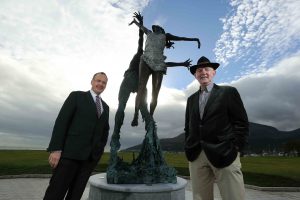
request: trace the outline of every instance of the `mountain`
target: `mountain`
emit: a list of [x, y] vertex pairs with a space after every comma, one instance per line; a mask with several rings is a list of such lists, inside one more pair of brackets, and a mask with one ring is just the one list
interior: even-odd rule
[[[251, 153], [261, 153], [262, 151], [266, 151], [270, 152], [275, 150], [277, 151], [282, 151], [283, 147], [286, 143], [291, 141], [300, 140], [300, 128], [292, 131], [280, 131], [273, 127], [255, 123], [249, 122], [249, 130], [250, 134], [248, 140], [248, 144], [245, 151]], [[184, 151], [184, 140], [185, 136], [183, 132], [181, 134], [173, 138], [160, 139], [160, 144], [163, 151], [167, 151], [182, 152]], [[128, 151], [137, 151], [141, 148], [141, 144], [125, 149]]]
[[291, 131], [280, 131], [273, 127], [255, 123], [250, 123], [250, 128], [249, 126], [250, 134], [250, 135], [248, 139], [248, 143], [249, 143], [246, 150], [250, 152], [252, 152], [259, 153], [263, 151], [267, 151], [270, 152], [274, 150], [278, 151], [282, 151], [283, 147], [286, 143], [291, 141], [300, 140], [300, 129], [298, 129]]

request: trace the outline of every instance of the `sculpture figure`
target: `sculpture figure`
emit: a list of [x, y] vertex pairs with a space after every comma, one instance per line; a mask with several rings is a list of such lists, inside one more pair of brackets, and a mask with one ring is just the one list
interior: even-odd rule
[[154, 111], [157, 105], [157, 100], [158, 96], [161, 86], [163, 75], [166, 74], [167, 67], [182, 66], [189, 67], [191, 62], [189, 59], [184, 62], [179, 63], [171, 62], [165, 62], [166, 56], [164, 56], [164, 47], [171, 48], [173, 45], [175, 43], [170, 41], [197, 41], [198, 45], [198, 48], [200, 48], [200, 40], [197, 38], [193, 38], [181, 37], [173, 35], [169, 33], [165, 33], [164, 29], [157, 25], [152, 25], [152, 31], [148, 29], [136, 20], [135, 16], [133, 20], [129, 25], [136, 24], [147, 36], [144, 53], [141, 57], [139, 69], [139, 83], [135, 106], [135, 112], [133, 120], [131, 126], [138, 126], [138, 112], [141, 107], [142, 102], [145, 95], [146, 90], [146, 86], [150, 75], [152, 75], [152, 97], [150, 105], [150, 115], [153, 116]]
[[[124, 73], [124, 78], [120, 87], [119, 96], [119, 105], [116, 113], [114, 130], [111, 141], [111, 147], [110, 162], [107, 171], [107, 183], [112, 184], [133, 184], [176, 183], [176, 171], [173, 167], [169, 167], [164, 159], [157, 134], [157, 129], [156, 124], [153, 118], [153, 113], [157, 103], [157, 98], [161, 84], [163, 75], [166, 71], [166, 67], [179, 66], [189, 67], [191, 62], [190, 59], [180, 63], [172, 62], [165, 62], [165, 57], [163, 54], [164, 47], [171, 47], [174, 43], [169, 40], [175, 40], [198, 41], [198, 47], [200, 47], [200, 41], [196, 38], [177, 37], [170, 34], [165, 34], [163, 29], [158, 26], [154, 26], [153, 33], [143, 26], [143, 18], [139, 12], [135, 12], [133, 22], [139, 26], [139, 35], [138, 50], [131, 61], [128, 70]], [[136, 126], [138, 118], [138, 111], [140, 111], [145, 122], [146, 133], [142, 145], [141, 149], [137, 157], [133, 156], [132, 164], [124, 161], [117, 154], [120, 147], [120, 129], [123, 123], [124, 117], [124, 111], [131, 92], [137, 92], [134, 119], [131, 125]], [[150, 113], [147, 107], [146, 97], [147, 93], [146, 85], [150, 75], [152, 75], [153, 83], [152, 99], [150, 107]], [[143, 55], [143, 33], [147, 34], [146, 48]], [[154, 63], [150, 68], [149, 63]]]
[[[111, 141], [110, 146], [111, 144], [111, 155], [112, 153], [111, 159], [117, 158], [116, 157], [117, 152], [120, 148], [120, 141], [119, 143], [120, 135], [120, 131], [121, 127], [123, 124], [125, 114], [124, 111], [126, 107], [127, 102], [131, 93], [133, 93], [137, 92], [139, 80], [139, 68], [140, 58], [143, 53], [143, 34], [144, 34], [142, 30], [139, 30], [139, 35], [137, 52], [136, 53], [133, 57], [129, 65], [129, 68], [125, 71], [123, 80], [120, 87], [118, 97], [119, 104], [118, 107], [115, 117], [114, 131], [113, 132]], [[135, 12], [134, 17], [138, 20], [140, 24], [143, 24], [143, 16], [139, 13], [141, 12]], [[146, 100], [145, 100], [147, 92], [145, 92], [145, 96], [143, 97], [144, 101], [142, 103], [142, 108], [147, 109]]]

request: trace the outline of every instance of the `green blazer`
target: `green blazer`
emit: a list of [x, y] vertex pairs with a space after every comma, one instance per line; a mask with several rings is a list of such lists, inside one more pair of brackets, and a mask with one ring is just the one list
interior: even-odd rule
[[185, 151], [188, 161], [194, 161], [203, 149], [208, 159], [215, 167], [220, 168], [228, 166], [235, 160], [238, 151], [242, 151], [247, 141], [247, 137], [249, 133], [249, 127], [247, 115], [238, 91], [234, 87], [226, 86], [219, 86], [215, 84], [214, 85], [204, 110], [203, 118], [200, 120], [199, 101], [200, 91], [198, 91], [189, 97], [187, 101], [185, 121]]
[[62, 150], [62, 157], [77, 160], [100, 159], [105, 147], [109, 133], [109, 107], [102, 99], [103, 111], [100, 118], [97, 117], [96, 105], [90, 92], [75, 91], [70, 93], [70, 94], [64, 103], [55, 122], [49, 146], [47, 151], [51, 151]]

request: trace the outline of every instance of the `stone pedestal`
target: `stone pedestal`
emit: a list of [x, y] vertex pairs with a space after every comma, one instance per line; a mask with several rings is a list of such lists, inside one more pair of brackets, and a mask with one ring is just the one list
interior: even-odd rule
[[161, 183], [149, 185], [143, 184], [107, 184], [106, 173], [100, 173], [102, 174], [97, 174], [90, 177], [89, 181], [90, 187], [89, 196], [89, 200], [185, 200], [185, 188], [187, 181], [182, 178], [177, 177], [177, 184], [169, 183]]

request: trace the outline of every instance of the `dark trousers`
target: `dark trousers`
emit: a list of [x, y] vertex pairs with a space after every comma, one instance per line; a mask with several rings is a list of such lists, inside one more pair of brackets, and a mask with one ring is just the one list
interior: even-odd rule
[[90, 176], [97, 164], [99, 160], [91, 160], [81, 161], [62, 158], [59, 162], [57, 166], [54, 170], [44, 197], [44, 200], [64, 200], [64, 196], [66, 200], [80, 200], [86, 186], [88, 180]]

